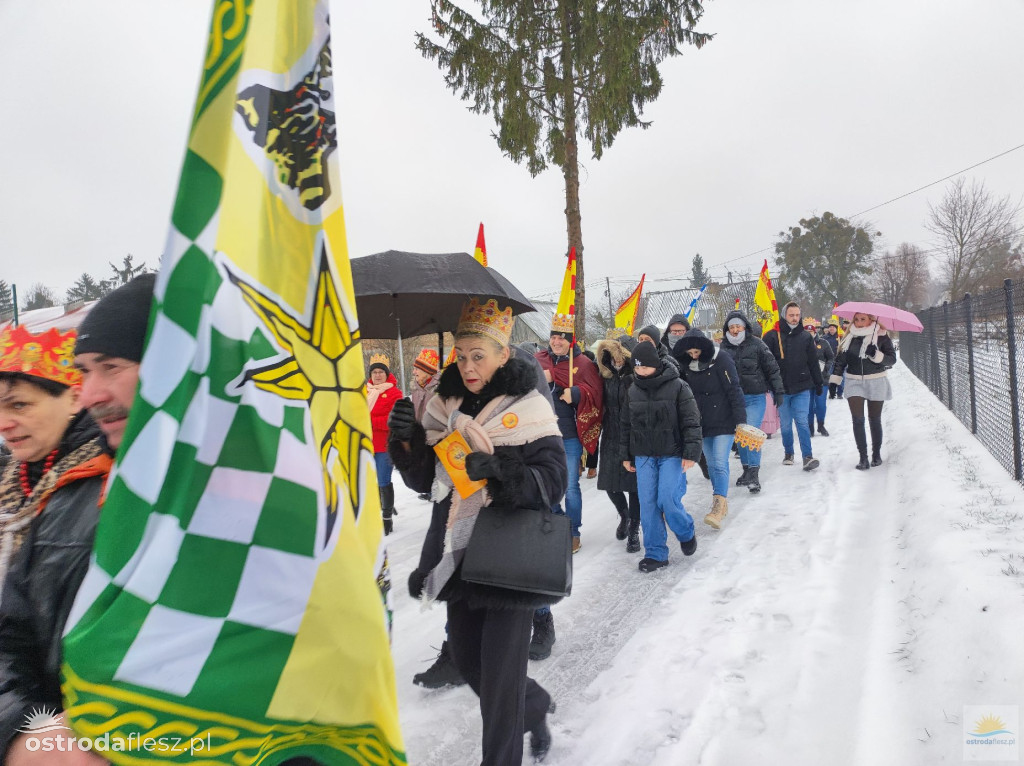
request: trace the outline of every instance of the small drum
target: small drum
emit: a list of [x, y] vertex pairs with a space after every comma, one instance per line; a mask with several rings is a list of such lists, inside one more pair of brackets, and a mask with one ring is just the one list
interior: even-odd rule
[[741, 424], [737, 426], [735, 434], [735, 441], [738, 446], [754, 451], [760, 451], [767, 438], [767, 434], [760, 429], [749, 424]]

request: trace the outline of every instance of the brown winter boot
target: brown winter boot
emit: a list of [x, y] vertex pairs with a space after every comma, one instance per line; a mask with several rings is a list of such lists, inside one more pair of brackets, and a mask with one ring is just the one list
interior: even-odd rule
[[704, 522], [715, 529], [719, 529], [727, 514], [728, 510], [727, 498], [719, 495], [713, 495], [712, 508], [710, 512], [704, 517]]

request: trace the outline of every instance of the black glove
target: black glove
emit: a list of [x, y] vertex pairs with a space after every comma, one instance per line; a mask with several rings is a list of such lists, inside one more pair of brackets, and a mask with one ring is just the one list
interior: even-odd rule
[[475, 481], [490, 478], [501, 479], [502, 475], [500, 461], [496, 455], [491, 455], [481, 452], [471, 452], [466, 457], [466, 470], [470, 479]]
[[394, 509], [382, 509], [382, 515], [384, 534], [386, 536], [390, 535], [393, 531], [393, 521]]
[[400, 441], [407, 442], [411, 440], [414, 426], [416, 422], [414, 406], [411, 400], [403, 398], [395, 403], [388, 419], [388, 426], [391, 438]]
[[414, 569], [409, 576], [408, 585], [410, 596], [415, 599], [420, 598], [423, 590], [426, 575], [427, 574], [418, 569]]
[[773, 391], [771, 394], [773, 400], [774, 406], [778, 407], [782, 405], [784, 398], [783, 392], [777, 392]]
[[823, 385], [818, 384], [815, 388], [815, 395], [819, 397], [822, 395], [824, 389]]
[[878, 350], [876, 344], [869, 344], [865, 350], [865, 356], [872, 359]]
[[837, 397], [838, 385], [834, 383], [829, 383], [829, 399], [836, 399]]

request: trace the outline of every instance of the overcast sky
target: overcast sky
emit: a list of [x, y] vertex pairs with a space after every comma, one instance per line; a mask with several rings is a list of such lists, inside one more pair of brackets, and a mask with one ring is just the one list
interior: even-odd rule
[[[653, 127], [624, 131], [599, 163], [581, 149], [581, 203], [587, 284], [612, 276], [614, 292], [647, 271], [651, 280], [689, 273], [692, 256], [699, 251], [713, 274], [757, 269], [780, 230], [807, 216], [828, 211], [848, 217], [1024, 143], [1024, 57], [1020, 44], [1024, 20], [1023, 0], [712, 0], [699, 28], [717, 35], [702, 51], [690, 50], [663, 65], [664, 93], [645, 113]], [[62, 294], [83, 271], [104, 278], [127, 252], [153, 266], [162, 251], [206, 41], [211, 0], [0, 0], [0, 81], [5, 103], [0, 129], [0, 278], [23, 289], [40, 280]], [[531, 296], [559, 290], [566, 246], [563, 182], [557, 167], [536, 178], [498, 153], [489, 116], [472, 114], [444, 85], [439, 71], [414, 50], [414, 31], [428, 29], [428, 0], [332, 2], [344, 203], [351, 257], [392, 249], [423, 252], [472, 251], [479, 221], [485, 223], [490, 262]], [[864, 217], [882, 232], [888, 248], [905, 241], [928, 246], [927, 208], [941, 199], [944, 183], [872, 211]], [[997, 196], [1024, 196], [1024, 148], [969, 171]], [[651, 290], [685, 286], [683, 282], [651, 281]]]

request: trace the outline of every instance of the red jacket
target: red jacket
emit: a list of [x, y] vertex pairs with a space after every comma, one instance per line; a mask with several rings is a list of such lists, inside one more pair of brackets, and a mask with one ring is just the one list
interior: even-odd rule
[[387, 422], [394, 404], [403, 397], [403, 393], [397, 386], [397, 379], [390, 373], [386, 381], [394, 386], [380, 394], [371, 410], [371, 420], [374, 450], [375, 453], [387, 452], [388, 427]]

